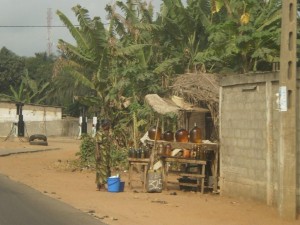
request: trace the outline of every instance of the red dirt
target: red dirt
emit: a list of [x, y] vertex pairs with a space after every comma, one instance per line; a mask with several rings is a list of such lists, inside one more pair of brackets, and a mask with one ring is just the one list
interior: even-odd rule
[[[75, 153], [79, 150], [80, 141], [74, 139], [50, 138], [48, 148], [54, 149], [58, 148], [58, 150], [21, 154], [16, 154], [4, 157], [0, 157], [0, 173], [6, 175], [12, 179], [25, 184], [53, 198], [58, 199], [72, 206], [97, 217], [107, 224], [122, 225], [131, 225], [135, 224], [152, 225], [182, 225], [184, 224], [195, 225], [203, 224], [208, 225], [217, 225], [217, 224], [228, 225], [299, 225], [300, 221], [285, 221], [279, 218], [277, 209], [269, 207], [262, 203], [246, 200], [228, 198], [223, 196], [210, 194], [203, 194], [192, 192], [184, 192], [180, 190], [175, 185], [171, 190], [160, 193], [143, 193], [140, 183], [134, 183], [134, 187], [131, 191], [127, 184], [128, 175], [126, 171], [121, 174], [122, 180], [126, 182], [124, 192], [112, 193], [105, 191], [96, 191], [96, 187], [94, 182], [95, 174], [89, 170], [78, 171], [69, 166], [69, 162], [76, 159]], [[9, 140], [5, 142], [0, 139], [0, 151], [6, 149], [13, 149], [30, 148], [41, 149], [41, 146], [31, 146], [26, 142], [22, 142], [18, 140]]]

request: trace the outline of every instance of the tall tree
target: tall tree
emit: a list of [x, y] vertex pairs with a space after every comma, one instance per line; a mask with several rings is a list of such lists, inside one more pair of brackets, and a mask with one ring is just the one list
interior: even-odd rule
[[210, 18], [211, 8], [210, 1], [206, 0], [188, 0], [186, 6], [179, 0], [163, 0], [163, 2], [158, 20], [163, 28], [161, 33], [159, 34], [161, 46], [161, 53], [162, 51], [161, 59], [162, 63], [155, 69], [155, 72], [164, 74], [173, 73], [183, 73], [185, 70], [190, 71], [194, 71], [197, 66], [195, 59], [197, 54], [207, 48], [208, 43], [207, 40], [208, 35], [207, 32], [207, 28], [211, 23]]
[[[61, 19], [68, 27], [76, 42], [77, 46], [74, 46], [61, 40], [60, 41], [59, 47], [65, 56], [62, 60], [69, 64], [68, 68], [74, 70], [73, 76], [79, 81], [90, 88], [97, 97], [93, 102], [97, 99], [99, 105], [105, 110], [118, 108], [123, 98], [135, 97], [141, 100], [143, 95], [147, 90], [152, 92], [151, 88], [155, 87], [154, 78], [154, 74], [150, 72], [149, 68], [153, 57], [152, 51], [150, 30], [158, 29], [156, 25], [151, 24], [151, 7], [147, 8], [144, 3], [137, 1], [129, 1], [125, 4], [122, 2], [118, 1], [112, 5], [108, 5], [106, 9], [109, 13], [110, 23], [109, 29], [105, 30], [103, 25], [99, 18], [94, 18], [92, 21], [88, 16], [88, 11], [79, 6], [73, 8], [81, 27], [74, 27], [62, 13], [58, 11], [58, 14]], [[116, 7], [124, 14], [117, 12]], [[65, 63], [64, 69], [67, 68]]]
[[47, 95], [50, 91], [51, 93], [49, 82], [43, 82], [36, 81], [30, 78], [26, 69], [24, 72], [25, 75], [22, 78], [21, 84], [17, 87], [15, 87], [11, 85], [9, 86], [10, 90], [10, 94], [4, 94], [0, 93], [0, 98], [11, 101], [17, 102], [28, 103], [32, 103], [39, 104], [44, 103], [44, 100], [48, 97]]
[[18, 56], [14, 53], [7, 49], [7, 48], [3, 47], [0, 51], [0, 93], [8, 94], [9, 92], [9, 87], [11, 86], [15, 88], [16, 88], [20, 85], [22, 76], [24, 73], [25, 64], [24, 62], [24, 58]]
[[[119, 124], [125, 124], [133, 119], [128, 119], [129, 111], [135, 112], [141, 108], [140, 105], [143, 101], [145, 94], [159, 89], [159, 81], [151, 71], [151, 67], [153, 59], [152, 42], [151, 30], [160, 29], [152, 21], [152, 10], [151, 6], [147, 7], [142, 1], [128, 1], [125, 3], [118, 1], [114, 4], [108, 5], [106, 9], [108, 11], [110, 23], [108, 30], [105, 29], [99, 17], [90, 20], [87, 10], [78, 5], [72, 8], [79, 22], [80, 27], [74, 27], [67, 18], [59, 10], [57, 13], [62, 21], [67, 25], [76, 42], [75, 46], [60, 39], [59, 46], [64, 56], [60, 60], [63, 66], [65, 74], [71, 74], [75, 81], [91, 90], [83, 96], [77, 99], [86, 105], [95, 107], [102, 112], [102, 116], [107, 116], [113, 120], [117, 120]], [[129, 97], [132, 103], [129, 109], [125, 107], [123, 103], [128, 101]]]
[[[280, 18], [281, 0], [275, 0], [264, 1], [256, 0], [245, 0], [241, 1], [235, 0], [227, 0], [220, 3], [214, 12], [212, 19], [212, 24], [209, 28], [209, 47], [205, 53], [196, 57], [200, 61], [205, 61], [210, 67], [214, 67], [214, 71], [222, 71], [242, 73], [246, 73], [250, 71], [263, 70], [270, 70], [273, 62], [278, 62], [279, 58], [279, 48]], [[209, 55], [213, 55], [218, 59], [209, 61], [204, 58]]]
[[35, 57], [29, 57], [25, 58], [25, 65], [28, 70], [28, 73], [31, 78], [37, 81], [48, 81], [52, 80], [54, 63], [56, 59], [57, 58], [53, 55], [48, 56], [46, 52], [42, 52], [38, 53], [35, 53]]
[[[59, 71], [63, 71], [64, 74], [71, 75], [73, 78], [74, 83], [78, 83], [82, 86], [86, 87], [89, 92], [83, 97], [87, 105], [89, 102], [95, 104], [99, 107], [104, 108], [105, 102], [105, 90], [107, 90], [107, 80], [110, 62], [109, 59], [109, 46], [107, 32], [104, 27], [104, 26], [99, 17], [92, 19], [89, 18], [87, 10], [78, 5], [72, 8], [77, 18], [80, 25], [79, 27], [75, 27], [65, 15], [61, 12], [57, 10], [57, 14], [70, 31], [76, 42], [76, 46], [62, 40], [59, 40], [59, 44], [58, 46], [61, 51], [63, 56], [58, 61], [56, 68], [60, 68]], [[76, 87], [74, 84], [73, 91]], [[71, 92], [76, 95], [75, 91]]]

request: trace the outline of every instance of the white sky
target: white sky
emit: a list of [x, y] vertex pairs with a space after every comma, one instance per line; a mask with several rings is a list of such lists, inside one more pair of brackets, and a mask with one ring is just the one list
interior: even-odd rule
[[[47, 14], [48, 8], [51, 8], [52, 14], [51, 24], [54, 26], [59, 26], [63, 25], [55, 12], [59, 10], [67, 16], [74, 24], [78, 24], [78, 23], [71, 8], [78, 4], [87, 9], [91, 18], [98, 15], [104, 23], [107, 15], [105, 8], [106, 5], [113, 2], [113, 0], [0, 0], [0, 48], [5, 47], [20, 56], [34, 56], [34, 53], [41, 52], [47, 52], [49, 42], [47, 37], [50, 37], [52, 44], [52, 52], [57, 53], [57, 40], [60, 39], [73, 43], [73, 40], [67, 28], [59, 27], [50, 29], [50, 36], [48, 35], [48, 31], [47, 27], [2, 27], [5, 26], [47, 26]], [[162, 3], [162, 0], [151, 0], [155, 8], [155, 11], [159, 11], [160, 4]]]

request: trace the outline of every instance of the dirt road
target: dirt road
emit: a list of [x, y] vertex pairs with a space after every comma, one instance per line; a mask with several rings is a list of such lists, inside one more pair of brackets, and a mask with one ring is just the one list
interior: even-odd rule
[[[174, 189], [160, 193], [143, 193], [141, 185], [135, 182], [133, 190], [129, 189], [126, 182], [128, 175], [126, 171], [121, 174], [122, 181], [125, 181], [125, 188], [124, 192], [116, 193], [112, 193], [104, 191], [96, 191], [96, 187], [94, 181], [95, 177], [93, 172], [85, 170], [81, 171], [75, 171], [70, 167], [68, 162], [76, 159], [75, 153], [79, 150], [80, 141], [75, 139], [49, 138], [49, 151], [44, 151], [32, 153], [15, 154], [3, 157], [0, 157], [0, 173], [5, 175], [14, 180], [19, 181], [41, 192], [54, 198], [67, 203], [85, 212], [92, 214], [108, 224], [121, 225], [170, 225], [197, 225], [201, 224], [212, 225], [299, 225], [300, 221], [284, 221], [279, 218], [277, 210], [262, 203], [224, 197], [219, 195], [194, 193], [180, 191], [176, 185]], [[33, 147], [26, 142], [22, 142], [18, 140], [9, 140], [5, 142], [0, 139], [0, 152], [9, 149], [28, 149]]]

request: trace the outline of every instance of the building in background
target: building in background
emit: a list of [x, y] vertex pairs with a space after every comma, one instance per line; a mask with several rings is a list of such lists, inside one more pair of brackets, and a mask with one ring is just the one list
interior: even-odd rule
[[[22, 108], [23, 119], [25, 126], [25, 137], [35, 134], [43, 134], [47, 136], [78, 136], [79, 129], [78, 127], [79, 125], [78, 118], [63, 118], [62, 113], [62, 107], [40, 105], [30, 104], [25, 104]], [[17, 125], [19, 118], [17, 114], [17, 107], [15, 102], [0, 101], [0, 137], [17, 136]]]

